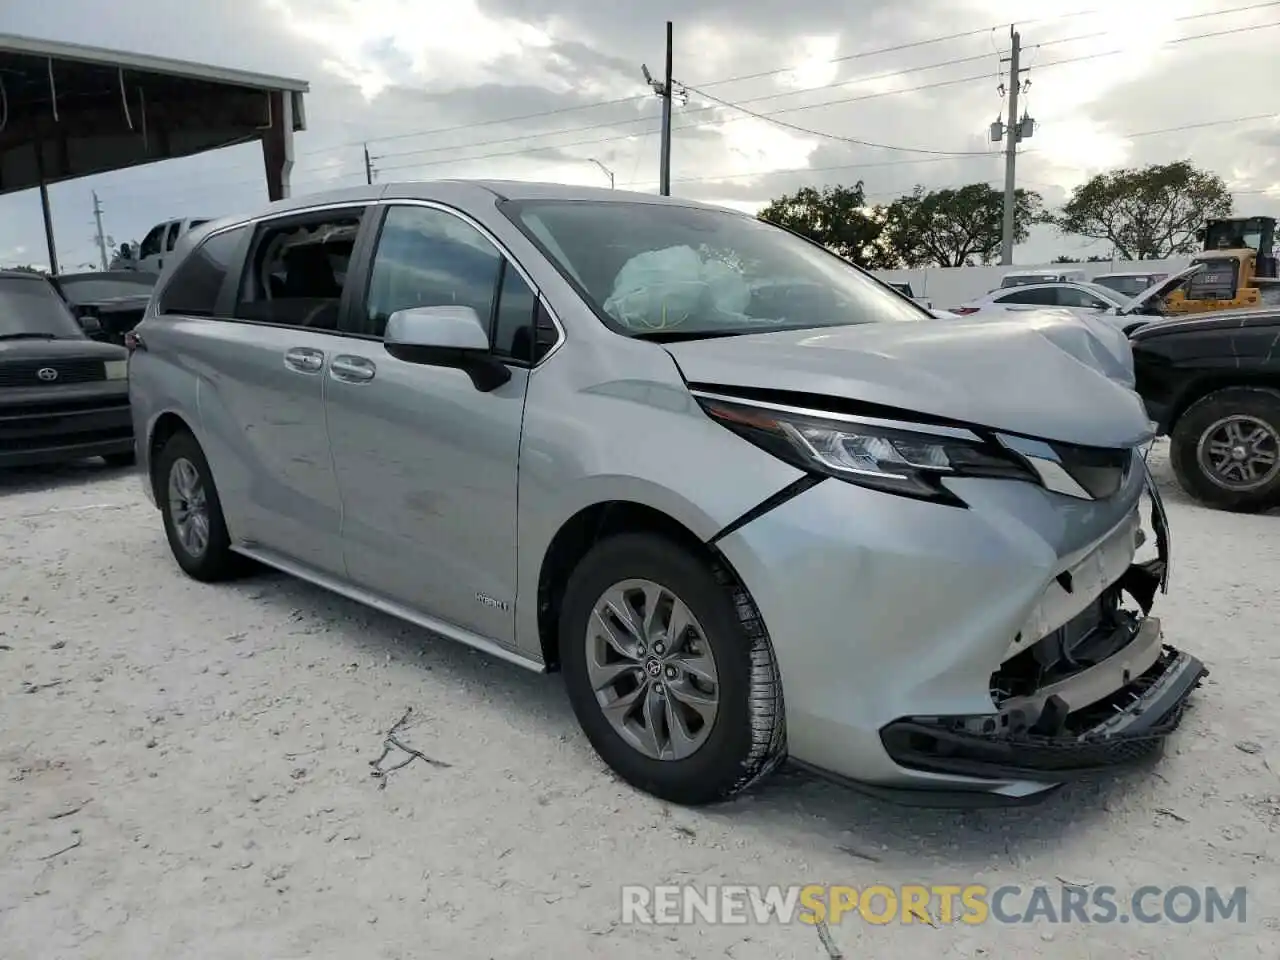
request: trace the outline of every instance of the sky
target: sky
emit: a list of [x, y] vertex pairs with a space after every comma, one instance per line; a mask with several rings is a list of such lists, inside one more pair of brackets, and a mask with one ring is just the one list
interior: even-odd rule
[[[0, 31], [191, 60], [308, 80], [307, 129], [295, 138], [294, 195], [363, 183], [366, 141], [379, 181], [487, 177], [576, 183], [657, 192], [660, 102], [643, 80], [641, 65], [661, 77], [667, 19], [674, 22], [674, 77], [687, 93], [674, 107], [671, 193], [754, 212], [774, 197], [807, 186], [863, 181], [869, 202], [884, 203], [912, 189], [1004, 182], [1004, 161], [988, 130], [1005, 108], [1011, 22], [1018, 21], [1025, 68], [1022, 104], [1036, 124], [1017, 161], [1018, 185], [1039, 191], [1052, 208], [1088, 177], [1113, 168], [1188, 159], [1226, 179], [1241, 214], [1280, 214], [1280, 119], [1262, 115], [1280, 79], [1280, 0], [799, 0], [650, 0], [181, 0], [129, 0], [115, 0], [108, 15], [99, 0], [0, 1]], [[49, 191], [62, 268], [94, 268], [93, 190], [102, 202], [106, 236], [136, 243], [157, 221], [250, 212], [266, 202], [260, 146], [248, 145], [55, 185]], [[47, 263], [38, 191], [0, 195], [0, 266]], [[1042, 226], [1014, 252], [1018, 265], [1109, 250]]]

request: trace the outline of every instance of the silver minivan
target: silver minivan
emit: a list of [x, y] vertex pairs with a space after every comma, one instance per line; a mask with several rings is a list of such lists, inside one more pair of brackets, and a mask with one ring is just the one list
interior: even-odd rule
[[1157, 754], [1205, 670], [1199, 660], [1165, 645], [1151, 605], [1168, 580], [1168, 529], [1144, 461], [1152, 426], [1133, 387], [1132, 356], [1122, 334], [1051, 314], [990, 321], [940, 320], [827, 250], [745, 214], [654, 196], [523, 183], [449, 182], [379, 186], [283, 201], [253, 217], [212, 223], [185, 238], [131, 340], [130, 393], [144, 475], [178, 565], [196, 580], [228, 579], [254, 559], [532, 670], [561, 670], [575, 712], [592, 746], [626, 781], [676, 803], [704, 803], [733, 795], [787, 758], [874, 791], [935, 803], [1012, 801], [1042, 796], [1073, 775]]

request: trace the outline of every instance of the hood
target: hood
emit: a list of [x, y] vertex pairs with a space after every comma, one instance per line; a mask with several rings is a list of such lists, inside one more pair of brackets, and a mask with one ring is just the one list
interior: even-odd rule
[[1193, 333], [1222, 329], [1242, 329], [1256, 326], [1267, 327], [1280, 327], [1280, 311], [1275, 307], [1254, 307], [1180, 315], [1156, 319], [1140, 328], [1130, 336], [1134, 342], [1185, 332]]
[[0, 340], [0, 364], [10, 361], [48, 360], [53, 361], [76, 358], [99, 359], [104, 361], [128, 359], [128, 351], [123, 346], [95, 341], [87, 338], [64, 338], [60, 339], [36, 339]]
[[1007, 320], [947, 320], [913, 323], [886, 322], [707, 339], [665, 344], [687, 381], [707, 386], [765, 389], [849, 399], [1042, 439], [1089, 446], [1120, 447], [1143, 443], [1153, 434], [1141, 398], [1133, 390], [1132, 356], [1122, 332], [1103, 325], [1084, 323], [1074, 316], [1031, 313]]
[[1154, 284], [1137, 295], [1120, 309], [1119, 314], [1125, 316], [1132, 314], [1144, 306], [1166, 296], [1182, 284], [1191, 276], [1205, 269], [1206, 264], [1202, 262], [1192, 264], [1184, 270], [1170, 275]]

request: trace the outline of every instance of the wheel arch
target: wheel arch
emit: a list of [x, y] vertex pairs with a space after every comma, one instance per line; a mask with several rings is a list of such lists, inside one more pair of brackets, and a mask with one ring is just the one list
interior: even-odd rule
[[1222, 390], [1234, 388], [1267, 390], [1280, 394], [1280, 372], [1255, 372], [1236, 370], [1225, 370], [1198, 376], [1189, 382], [1177, 396], [1168, 413], [1164, 432], [1170, 435], [1180, 419], [1192, 406], [1209, 396]]
[[603, 539], [625, 533], [653, 533], [675, 542], [724, 572], [734, 583], [745, 591], [741, 579], [720, 550], [692, 530], [687, 524], [658, 508], [635, 500], [613, 499], [600, 501], [580, 508], [561, 525], [550, 541], [542, 557], [537, 581], [537, 630], [544, 666], [549, 671], [557, 671], [560, 665], [558, 628], [561, 602], [568, 579], [577, 565], [592, 547]]
[[177, 433], [185, 431], [195, 436], [195, 431], [184, 417], [173, 411], [165, 411], [158, 415], [151, 424], [146, 442], [147, 459], [146, 464], [148, 480], [158, 503], [162, 493], [157, 484], [154, 467], [157, 456], [167, 441]]

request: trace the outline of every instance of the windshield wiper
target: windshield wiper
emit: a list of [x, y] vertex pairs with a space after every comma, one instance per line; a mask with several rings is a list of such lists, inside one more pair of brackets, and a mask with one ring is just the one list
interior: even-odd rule
[[59, 339], [58, 335], [50, 333], [24, 332], [18, 332], [16, 333], [10, 333], [0, 334], [0, 340], [33, 339]]
[[757, 332], [749, 329], [720, 329], [698, 331], [684, 330], [657, 330], [631, 334], [633, 339], [647, 340], [660, 343], [670, 343], [695, 340], [719, 338], [735, 336]]

